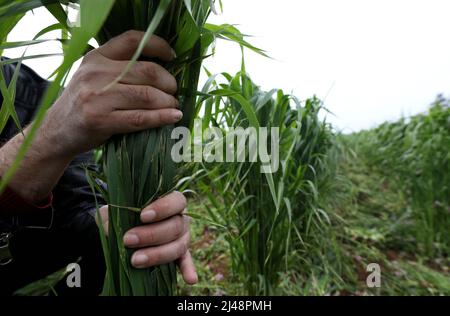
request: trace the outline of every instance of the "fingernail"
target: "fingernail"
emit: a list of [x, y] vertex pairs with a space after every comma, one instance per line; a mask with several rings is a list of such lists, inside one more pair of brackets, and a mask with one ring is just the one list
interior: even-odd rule
[[139, 244], [139, 237], [135, 234], [126, 234], [124, 237], [124, 242], [125, 246], [134, 246]]
[[150, 210], [141, 213], [141, 221], [145, 223], [147, 223], [153, 221], [156, 217], [156, 212], [154, 210]]
[[142, 267], [148, 263], [148, 259], [149, 259], [146, 255], [142, 254], [138, 254], [134, 256], [133, 256], [132, 260], [132, 264], [136, 267]]
[[180, 121], [182, 118], [183, 117], [183, 113], [181, 111], [177, 110], [175, 110], [173, 116], [176, 121]]
[[177, 58], [177, 55], [174, 49], [172, 49], [172, 54], [174, 58]]

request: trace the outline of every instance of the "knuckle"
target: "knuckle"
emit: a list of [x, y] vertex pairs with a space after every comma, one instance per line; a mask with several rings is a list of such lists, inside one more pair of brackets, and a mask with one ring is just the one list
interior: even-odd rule
[[77, 101], [81, 104], [83, 108], [84, 108], [88, 107], [86, 105], [92, 102], [94, 99], [96, 95], [96, 92], [85, 84], [81, 84], [78, 94]]
[[180, 238], [183, 235], [184, 231], [184, 221], [182, 216], [175, 216], [174, 229], [174, 233], [175, 231], [176, 238]]
[[[161, 126], [161, 125], [163, 121], [163, 116], [161, 112], [159, 111], [153, 111], [152, 116], [153, 121], [155, 126]], [[164, 201], [163, 204], [163, 208], [167, 208], [167, 205]]]
[[92, 83], [103, 77], [107, 74], [105, 70], [101, 69], [99, 66], [85, 65], [80, 67], [78, 72], [77, 75], [77, 81], [81, 84], [87, 84], [92, 85]]
[[153, 244], [155, 241], [155, 235], [153, 230], [149, 229], [148, 228], [145, 235], [145, 239], [146, 243], [151, 244]]
[[132, 30], [128, 30], [122, 34], [121, 39], [122, 40], [128, 45], [135, 46], [139, 44], [141, 40], [141, 36], [142, 37], [138, 31]]
[[129, 118], [129, 123], [133, 126], [137, 128], [141, 128], [145, 127], [146, 123], [146, 118], [143, 112], [134, 112], [136, 113], [132, 113]]
[[125, 85], [120, 89], [121, 96], [125, 99], [131, 100], [135, 102], [149, 102], [149, 103], [153, 101], [153, 94], [150, 87], [141, 86]]
[[81, 65], [85, 65], [90, 63], [94, 61], [97, 57], [98, 54], [96, 50], [92, 50], [85, 54], [82, 60]]
[[138, 67], [138, 70], [141, 74], [143, 76], [146, 78], [150, 79], [152, 81], [156, 81], [158, 78], [159, 73], [157, 65], [153, 63], [145, 62], [147, 63], [140, 63]]
[[150, 103], [154, 103], [155, 101], [155, 95], [154, 90], [150, 87], [143, 87], [141, 90], [140, 94], [142, 99], [146, 102]]
[[86, 84], [92, 81], [93, 79], [93, 73], [91, 69], [92, 67], [84, 65], [80, 67], [77, 73], [77, 82], [80, 84]]

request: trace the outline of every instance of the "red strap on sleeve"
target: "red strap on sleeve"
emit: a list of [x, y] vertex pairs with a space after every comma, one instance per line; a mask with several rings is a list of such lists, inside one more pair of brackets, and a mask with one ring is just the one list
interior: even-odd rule
[[18, 196], [14, 191], [7, 187], [1, 195], [0, 193], [0, 215], [11, 215], [34, 214], [39, 213], [47, 210], [51, 207], [53, 200], [53, 196], [52, 194], [43, 201], [36, 204], [25, 201], [22, 197]]

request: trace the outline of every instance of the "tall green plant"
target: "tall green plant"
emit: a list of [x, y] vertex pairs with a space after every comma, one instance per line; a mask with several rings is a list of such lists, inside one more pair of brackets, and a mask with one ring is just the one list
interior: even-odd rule
[[[292, 252], [298, 249], [299, 242], [305, 238], [310, 226], [325, 220], [326, 214], [318, 209], [318, 178], [323, 169], [320, 163], [326, 155], [330, 145], [331, 134], [327, 125], [319, 121], [317, 114], [321, 104], [316, 98], [308, 100], [304, 106], [293, 96], [284, 94], [281, 90], [264, 91], [254, 84], [246, 74], [244, 64], [243, 70], [234, 77], [224, 73], [225, 83], [220, 83], [216, 76], [211, 77], [205, 90], [215, 96], [206, 101], [205, 112], [205, 128], [210, 120], [212, 126], [220, 127], [224, 134], [230, 133], [223, 139], [212, 141], [220, 146], [233, 136], [231, 129], [254, 127], [279, 128], [279, 142], [280, 168], [272, 173], [262, 174], [263, 161], [258, 160], [253, 162], [246, 151], [245, 162], [237, 162], [237, 152], [243, 149], [238, 147], [235, 153], [234, 162], [226, 162], [204, 164], [207, 175], [199, 184], [209, 199], [213, 207], [208, 209], [212, 221], [226, 228], [226, 237], [230, 247], [233, 272], [244, 283], [246, 293], [252, 295], [276, 295], [281, 274], [291, 264]], [[258, 135], [258, 142], [264, 142], [262, 135]], [[269, 143], [273, 134], [268, 135]], [[235, 139], [231, 143], [236, 144]]]
[[[167, 193], [173, 188], [176, 166], [170, 156], [172, 145], [171, 134], [173, 127], [169, 126], [128, 135], [117, 136], [105, 146], [104, 169], [108, 190], [106, 197], [109, 205], [109, 229], [108, 242], [104, 244], [108, 265], [107, 277], [105, 283], [104, 294], [111, 295], [173, 295], [176, 282], [175, 267], [174, 263], [148, 269], [136, 269], [131, 266], [132, 251], [125, 248], [122, 241], [124, 233], [131, 228], [141, 224], [139, 213], [130, 211], [131, 207], [140, 210], [155, 199]], [[201, 63], [214, 37], [204, 32], [204, 26], [210, 11], [210, 1], [140, 1], [133, 3], [126, 1], [117, 1], [111, 12], [98, 37], [101, 43], [129, 29], [147, 30], [164, 38], [175, 48], [178, 57], [174, 64], [165, 65], [177, 78], [181, 108], [184, 114], [183, 125], [189, 127], [195, 107], [196, 93], [199, 78]], [[119, 25], [116, 20], [123, 20], [127, 22]]]

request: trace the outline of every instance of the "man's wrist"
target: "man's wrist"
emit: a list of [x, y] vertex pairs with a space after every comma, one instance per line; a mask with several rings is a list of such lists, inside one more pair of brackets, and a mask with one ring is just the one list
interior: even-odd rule
[[[36, 134], [34, 139], [18, 169], [9, 183], [9, 188], [29, 203], [38, 203], [48, 198], [57, 182], [72, 159], [72, 157], [59, 149], [56, 140], [45, 133], [45, 127], [43, 126]], [[29, 136], [29, 128], [24, 130], [24, 134], [18, 134], [1, 148], [0, 157], [0, 177], [2, 177], [13, 164], [22, 145], [25, 138]]]

